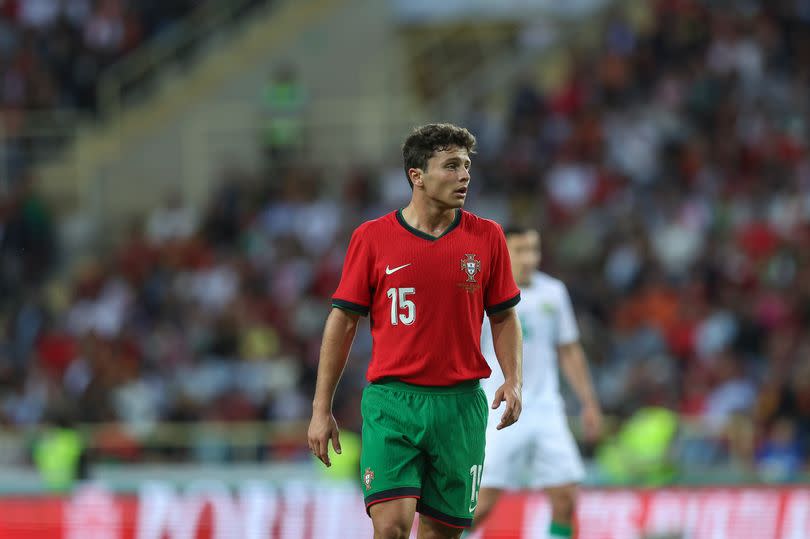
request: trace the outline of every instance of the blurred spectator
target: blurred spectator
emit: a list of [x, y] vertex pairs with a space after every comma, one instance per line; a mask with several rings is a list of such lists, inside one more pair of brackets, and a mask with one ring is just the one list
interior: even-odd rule
[[290, 64], [283, 64], [276, 68], [269, 76], [262, 91], [262, 102], [264, 113], [263, 143], [269, 166], [275, 169], [287, 166], [292, 158], [300, 158], [303, 148], [305, 132], [305, 119], [304, 115], [308, 99], [306, 89], [297, 74], [295, 67]]
[[147, 234], [150, 241], [156, 246], [174, 241], [187, 239], [194, 235], [198, 226], [197, 217], [193, 208], [183, 205], [181, 197], [178, 192], [169, 196], [164, 207], [156, 208], [151, 212], [147, 222]]
[[26, 180], [17, 185], [5, 196], [0, 192], [0, 306], [19, 296], [20, 292], [27, 290], [42, 283], [55, 259], [56, 249], [52, 219], [50, 211], [36, 193], [30, 181]]
[[725, 352], [713, 359], [712, 369], [715, 377], [714, 387], [707, 395], [705, 407], [705, 418], [707, 426], [712, 429], [722, 429], [735, 412], [750, 415], [755, 402], [756, 394], [755, 387], [751, 380], [745, 376], [740, 367], [739, 360]]
[[765, 480], [771, 482], [784, 482], [793, 480], [802, 470], [804, 459], [797, 438], [796, 426], [792, 420], [787, 418], [779, 418], [772, 426], [766, 440], [757, 452], [756, 456], [757, 466], [761, 477]]
[[34, 443], [33, 452], [33, 458], [47, 490], [63, 492], [72, 488], [76, 481], [87, 479], [87, 456], [85, 443], [80, 434], [71, 424], [64, 413], [59, 413], [47, 422]]
[[598, 450], [596, 461], [599, 467], [600, 472], [609, 483], [623, 485], [659, 486], [671, 482], [675, 473], [671, 459], [671, 448], [677, 432], [678, 424], [677, 416], [666, 408], [648, 407], [640, 409], [624, 423], [616, 436], [605, 442]]

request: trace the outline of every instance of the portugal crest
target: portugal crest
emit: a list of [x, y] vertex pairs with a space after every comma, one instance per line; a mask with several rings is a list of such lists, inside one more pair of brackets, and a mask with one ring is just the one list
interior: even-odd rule
[[366, 469], [363, 476], [363, 481], [367, 490], [370, 490], [371, 486], [371, 482], [372, 482], [375, 476], [374, 472], [369, 468], [366, 468]]
[[466, 254], [464, 259], [461, 260], [461, 269], [467, 276], [467, 281], [465, 282], [472, 283], [478, 282], [475, 280], [475, 276], [481, 269], [481, 264], [480, 260], [475, 260], [476, 254]]

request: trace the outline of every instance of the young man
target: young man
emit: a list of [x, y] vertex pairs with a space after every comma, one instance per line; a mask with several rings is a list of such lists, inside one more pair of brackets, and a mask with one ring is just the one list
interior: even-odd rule
[[419, 538], [454, 538], [472, 524], [482, 470], [488, 404], [478, 381], [492, 372], [480, 350], [480, 334], [484, 312], [490, 316], [495, 353], [502, 369], [502, 385], [493, 392], [493, 409], [506, 402], [498, 430], [516, 422], [521, 412], [521, 328], [513, 308], [521, 297], [513, 278], [503, 232], [497, 224], [462, 210], [470, 180], [470, 154], [474, 152], [475, 138], [465, 129], [447, 124], [431, 124], [416, 129], [403, 144], [404, 167], [413, 193], [408, 207], [362, 225], [353, 234], [345, 260], [341, 281], [331, 303], [333, 307], [325, 326], [308, 439], [311, 451], [329, 467], [328, 442], [340, 453], [338, 430], [332, 411], [332, 401], [354, 337], [359, 316], [370, 314], [373, 349], [361, 406], [363, 418], [360, 476], [367, 509], [373, 523], [375, 539], [408, 538], [416, 510], [420, 513]]
[[[562, 282], [536, 270], [540, 261], [540, 235], [535, 229], [514, 227], [506, 230], [506, 239], [515, 279], [521, 289], [522, 301], [516, 309], [522, 326], [525, 346], [529, 356], [524, 367], [524, 408], [531, 419], [524, 419], [518, 427], [501, 433], [488, 428], [485, 465], [475, 522], [477, 526], [484, 521], [504, 489], [525, 487], [546, 490], [552, 504], [552, 517], [549, 538], [571, 537], [577, 484], [584, 477], [584, 470], [575, 444], [568, 427], [558, 384], [558, 362], [581, 404], [584, 433], [587, 438], [595, 439], [601, 431], [602, 415], [592, 384], [586, 359], [579, 341], [578, 329], [567, 290]], [[500, 377], [495, 374], [483, 385], [488, 394], [494, 394]], [[492, 345], [485, 332], [482, 336], [482, 347], [489, 361], [492, 357]]]

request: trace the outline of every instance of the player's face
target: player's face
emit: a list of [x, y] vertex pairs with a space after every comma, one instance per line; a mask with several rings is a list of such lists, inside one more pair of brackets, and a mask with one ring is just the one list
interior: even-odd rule
[[415, 189], [421, 189], [428, 198], [441, 207], [452, 208], [459, 208], [463, 207], [466, 197], [470, 180], [470, 171], [471, 161], [466, 148], [452, 147], [446, 150], [435, 152], [428, 162], [426, 170], [414, 169], [411, 176]]
[[513, 274], [515, 280], [519, 286], [528, 285], [532, 272], [536, 270], [540, 262], [540, 237], [538, 232], [534, 231], [529, 231], [521, 234], [510, 234], [506, 239], [508, 249], [512, 266]]

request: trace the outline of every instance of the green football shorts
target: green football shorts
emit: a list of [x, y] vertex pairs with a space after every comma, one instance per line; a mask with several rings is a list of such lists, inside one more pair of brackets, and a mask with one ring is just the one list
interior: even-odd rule
[[372, 505], [394, 499], [410, 497], [417, 498], [417, 512], [453, 527], [470, 527], [477, 502], [483, 464], [488, 410], [486, 397], [477, 380], [447, 387], [411, 385], [397, 380], [387, 380], [370, 384], [364, 389], [361, 407], [363, 419], [361, 463], [360, 471], [367, 512]]

